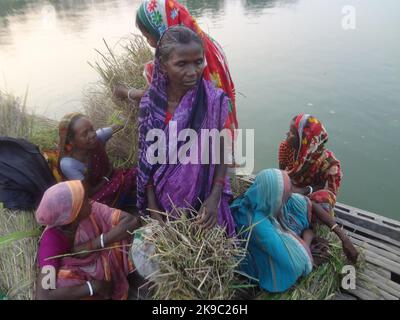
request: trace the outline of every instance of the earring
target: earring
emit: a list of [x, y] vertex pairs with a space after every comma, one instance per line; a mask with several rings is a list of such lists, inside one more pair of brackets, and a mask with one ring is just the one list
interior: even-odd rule
[[71, 152], [73, 147], [72, 144], [66, 144], [66, 148], [67, 152]]

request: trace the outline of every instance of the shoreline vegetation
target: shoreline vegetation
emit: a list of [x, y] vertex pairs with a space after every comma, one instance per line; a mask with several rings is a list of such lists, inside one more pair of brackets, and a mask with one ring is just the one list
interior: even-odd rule
[[[226, 298], [236, 296], [247, 299], [276, 300], [318, 300], [331, 299], [339, 290], [342, 276], [341, 271], [346, 262], [339, 239], [324, 227], [318, 228], [317, 234], [329, 240], [331, 260], [315, 270], [306, 278], [300, 279], [296, 286], [283, 294], [268, 294], [261, 291], [239, 276], [231, 267], [237, 264], [234, 259], [230, 259], [232, 265], [224, 264], [224, 270], [217, 270], [222, 251], [210, 251], [213, 256], [212, 272], [204, 273], [204, 268], [211, 270], [207, 263], [208, 259], [196, 259], [200, 245], [198, 239], [187, 234], [192, 231], [190, 218], [168, 225], [165, 234], [173, 233], [177, 235], [176, 241], [187, 241], [197, 250], [186, 250], [187, 262], [176, 264], [176, 260], [183, 258], [174, 250], [160, 254], [166, 274], [153, 275], [153, 279], [166, 279], [155, 286], [154, 296], [161, 299], [171, 297], [182, 299], [201, 297], [211, 299]], [[116, 83], [143, 89], [146, 84], [143, 74], [143, 65], [152, 59], [152, 53], [142, 36], [132, 35], [131, 39], [123, 39], [117, 44], [122, 51], [118, 54], [104, 41], [106, 51], [97, 51], [101, 60], [90, 64], [100, 76], [100, 80], [86, 89], [83, 104], [84, 113], [88, 115], [96, 128], [117, 124], [126, 124], [123, 130], [107, 143], [108, 154], [115, 167], [130, 167], [137, 164], [137, 155], [137, 130], [138, 104], [122, 101], [113, 97], [112, 88]], [[33, 299], [36, 274], [37, 270], [36, 263], [37, 246], [42, 229], [36, 222], [32, 211], [11, 211], [3, 208], [0, 203], [0, 301], [3, 294], [9, 299]], [[38, 146], [42, 150], [55, 150], [58, 142], [58, 121], [28, 113], [26, 104], [27, 94], [22, 100], [10, 94], [0, 91], [0, 134], [18, 138], [23, 138]], [[239, 195], [248, 188], [233, 176], [231, 180], [234, 197]], [[194, 283], [188, 283], [189, 277], [180, 276], [178, 267], [193, 268], [193, 274], [202, 274], [193, 278]], [[210, 285], [216, 294], [210, 295], [203, 292], [200, 296], [196, 290], [200, 285], [200, 291]], [[164, 241], [165, 247], [174, 247], [171, 238], [165, 237], [160, 240], [154, 240], [156, 244]], [[229, 270], [230, 274], [223, 274], [227, 282], [214, 286], [220, 280], [217, 272]], [[222, 238], [220, 231], [214, 231], [219, 242]], [[173, 284], [169, 285], [167, 281], [171, 280], [171, 273], [175, 274]], [[217, 288], [223, 288], [225, 294], [219, 295]], [[224, 287], [234, 283], [229, 289]]]

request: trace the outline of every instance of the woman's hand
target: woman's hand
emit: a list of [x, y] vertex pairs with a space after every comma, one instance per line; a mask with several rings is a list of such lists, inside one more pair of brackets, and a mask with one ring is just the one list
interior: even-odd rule
[[[95, 249], [97, 249], [92, 247], [92, 241], [91, 241], [84, 243], [74, 247], [72, 251], [72, 253], [77, 253], [85, 251], [91, 251]], [[80, 259], [84, 259], [88, 257], [91, 253], [92, 252], [88, 252], [84, 253], [81, 253], [73, 256]]]
[[113, 173], [114, 169], [112, 165], [113, 164], [110, 164], [109, 169], [107, 173], [106, 177], [111, 180]]
[[218, 207], [219, 203], [216, 199], [209, 197], [202, 205], [199, 211], [198, 220], [198, 222], [203, 229], [210, 229], [214, 227], [217, 223], [218, 221]]
[[149, 210], [150, 216], [152, 219], [156, 220], [161, 223], [162, 226], [164, 223], [164, 217], [158, 212], [155, 211], [161, 211], [157, 208], [152, 208], [154, 209]]
[[348, 259], [352, 264], [356, 264], [358, 257], [359, 254], [352, 243], [349, 238], [348, 238], [343, 241], [342, 240], [342, 245], [343, 251]]
[[118, 84], [113, 87], [113, 95], [118, 98], [121, 99], [128, 99], [128, 94], [129, 90], [126, 86]]
[[92, 280], [90, 282], [92, 286], [94, 293], [95, 296], [99, 296], [104, 299], [106, 300], [111, 299], [112, 291], [112, 283], [109, 281]]
[[310, 250], [312, 254], [315, 266], [319, 266], [328, 261], [330, 256], [329, 251], [328, 253], [329, 247], [329, 243], [326, 239], [319, 237], [314, 237], [312, 241], [310, 246]]

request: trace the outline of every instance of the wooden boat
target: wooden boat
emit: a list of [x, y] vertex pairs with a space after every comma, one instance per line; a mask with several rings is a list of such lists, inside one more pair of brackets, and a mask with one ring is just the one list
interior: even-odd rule
[[[400, 222], [363, 210], [339, 203], [336, 204], [335, 213], [337, 223], [343, 227], [358, 250], [362, 251], [365, 258], [365, 266], [361, 272], [356, 273], [356, 289], [343, 290], [333, 298], [337, 300], [400, 300]], [[238, 178], [238, 180], [248, 186], [253, 183], [255, 176], [243, 176]]]

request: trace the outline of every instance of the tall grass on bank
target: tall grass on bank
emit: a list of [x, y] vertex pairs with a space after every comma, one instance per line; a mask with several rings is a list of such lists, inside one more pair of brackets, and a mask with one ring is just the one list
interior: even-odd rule
[[0, 208], [0, 292], [6, 295], [8, 299], [29, 300], [33, 299], [34, 295], [36, 276], [36, 260], [38, 245], [38, 240], [42, 230], [35, 220], [34, 213], [30, 211], [12, 211]]
[[146, 86], [146, 82], [143, 76], [144, 64], [153, 59], [153, 54], [143, 38], [137, 35], [133, 35], [130, 39], [121, 40], [116, 48], [111, 48], [105, 40], [105, 52], [97, 51], [100, 58], [94, 63], [88, 63], [100, 74], [100, 81], [86, 90], [84, 102], [85, 113], [89, 116], [95, 127], [102, 127], [106, 125], [121, 124], [126, 124], [123, 130], [110, 140], [107, 146], [110, 157], [115, 166], [121, 167], [131, 167], [137, 164], [137, 140], [138, 102], [122, 101], [113, 96], [113, 89], [115, 85], [120, 84], [130, 87], [134, 87], [138, 89], [144, 89]]
[[52, 149], [56, 148], [58, 139], [57, 122], [53, 120], [40, 116], [37, 116], [28, 112], [26, 107], [27, 93], [22, 101], [18, 98], [10, 94], [0, 91], [0, 135], [2, 135], [17, 138], [22, 138], [27, 140], [34, 144], [39, 146], [42, 150], [47, 149]]

